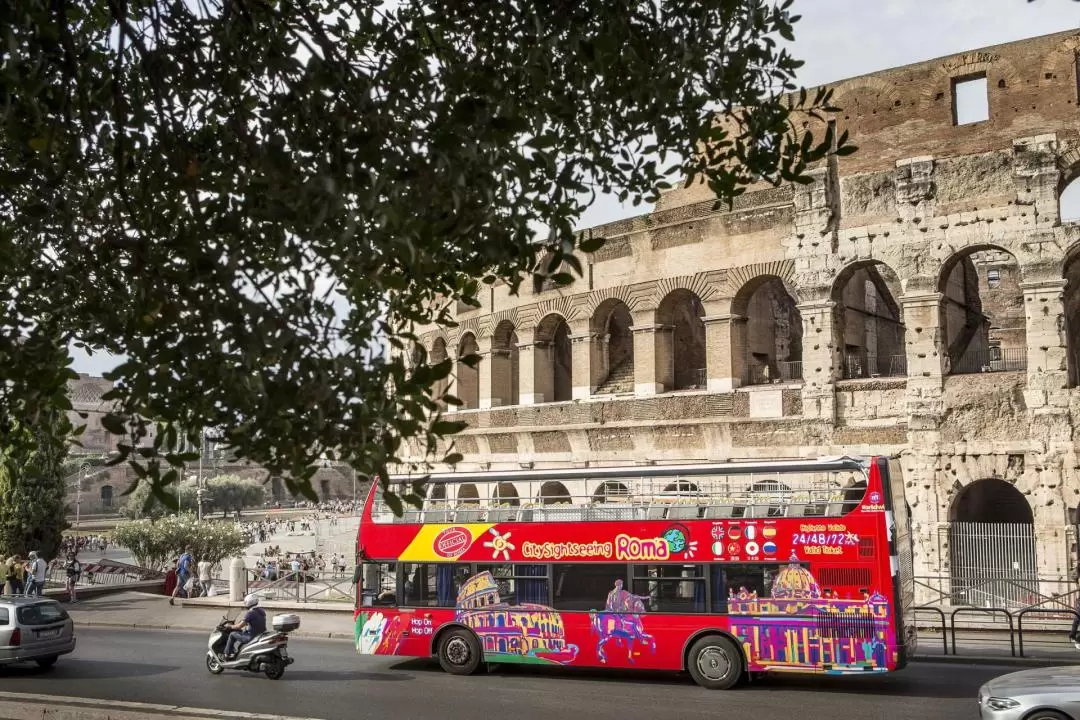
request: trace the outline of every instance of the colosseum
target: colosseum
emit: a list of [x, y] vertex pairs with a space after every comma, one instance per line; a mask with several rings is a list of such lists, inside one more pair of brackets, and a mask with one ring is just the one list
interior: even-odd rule
[[[1014, 578], [1046, 595], [1064, 589], [1076, 566], [1076, 509], [1080, 499], [1080, 463], [1074, 433], [1080, 411], [1080, 223], [1062, 221], [1058, 199], [1080, 170], [1080, 33], [1068, 32], [997, 46], [836, 82], [832, 123], [849, 133], [859, 152], [815, 166], [809, 186], [755, 187], [721, 208], [703, 187], [679, 188], [664, 195], [652, 213], [586, 230], [607, 240], [599, 252], [581, 255], [584, 275], [568, 288], [525, 287], [515, 296], [504, 286], [484, 287], [480, 308], [458, 305], [455, 329], [423, 328], [421, 337], [432, 359], [480, 355], [475, 369], [457, 361], [452, 392], [465, 402], [455, 415], [469, 426], [455, 441], [465, 469], [512, 469], [877, 454], [899, 455], [913, 526], [915, 566], [924, 600], [940, 599], [990, 577]], [[955, 99], [974, 90], [974, 107], [961, 107]]]

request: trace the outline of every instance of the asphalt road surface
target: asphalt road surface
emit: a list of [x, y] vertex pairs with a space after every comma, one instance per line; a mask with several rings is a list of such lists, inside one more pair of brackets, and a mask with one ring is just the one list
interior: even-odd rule
[[760, 718], [794, 717], [800, 720], [836, 720], [837, 716], [865, 720], [959, 720], [976, 716], [975, 693], [981, 682], [1015, 668], [920, 663], [888, 676], [850, 678], [781, 677], [758, 681], [734, 691], [713, 692], [698, 688], [686, 676], [504, 666], [467, 678], [448, 676], [430, 661], [356, 657], [351, 642], [294, 638], [289, 648], [296, 661], [279, 681], [235, 671], [212, 677], [204, 666], [205, 635], [180, 631], [78, 630], [79, 648], [49, 672], [22, 666], [0, 668], [0, 686], [4, 691], [182, 705], [224, 710], [336, 719], [438, 720], [473, 717], [510, 717], [523, 720], [657, 720], [693, 717]]

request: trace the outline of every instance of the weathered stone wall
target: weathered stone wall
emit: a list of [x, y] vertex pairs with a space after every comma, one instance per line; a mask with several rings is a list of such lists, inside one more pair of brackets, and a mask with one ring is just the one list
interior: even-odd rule
[[[966, 486], [992, 477], [1016, 487], [1030, 505], [1037, 532], [1040, 576], [1065, 579], [1074, 562], [1064, 537], [1080, 498], [1080, 470], [1074, 433], [1080, 405], [1071, 358], [1080, 361], [1080, 334], [1067, 327], [1065, 307], [1080, 308], [1080, 288], [1066, 286], [1067, 261], [1080, 243], [1080, 225], [1060, 223], [1058, 203], [1062, 186], [1080, 174], [1080, 115], [1076, 63], [1080, 33], [1063, 33], [946, 57], [836, 83], [837, 128], [848, 131], [859, 152], [812, 169], [813, 183], [801, 187], [755, 187], [727, 207], [717, 207], [704, 185], [669, 191], [653, 213], [587, 230], [608, 240], [600, 252], [580, 257], [586, 273], [570, 288], [510, 296], [505, 285], [486, 289], [480, 308], [459, 314], [460, 327], [449, 333], [421, 328], [428, 347], [441, 338], [452, 348], [461, 332], [474, 332], [483, 351], [500, 322], [517, 332], [520, 361], [520, 405], [510, 406], [481, 370], [480, 411], [460, 414], [471, 426], [457, 442], [468, 467], [503, 468], [813, 456], [841, 453], [899, 453], [913, 520], [917, 572], [923, 575], [947, 574], [950, 509]], [[622, 303], [633, 317], [634, 398], [593, 398], [600, 334], [589, 329], [599, 306]], [[536, 405], [537, 324], [552, 313], [567, 320], [573, 337], [574, 402]], [[673, 370], [684, 355], [664, 303], [676, 293], [695, 297], [705, 329], [705, 389], [674, 393]], [[746, 386], [754, 354], [784, 352], [778, 304], [755, 299], [763, 287], [780, 288], [793, 299], [801, 327], [797, 366], [761, 385]], [[979, 73], [987, 77], [989, 120], [965, 125], [954, 124], [953, 82]], [[865, 361], [873, 345], [891, 361], [845, 372], [845, 345]], [[882, 339], [884, 320], [895, 317], [903, 325]]]

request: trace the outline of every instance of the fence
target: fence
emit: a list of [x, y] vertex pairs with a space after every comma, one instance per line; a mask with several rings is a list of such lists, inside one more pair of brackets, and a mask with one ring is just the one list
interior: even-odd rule
[[853, 379], [883, 377], [902, 377], [907, 375], [907, 360], [906, 355], [894, 355], [882, 357], [875, 355], [848, 354], [845, 358], [843, 369], [845, 379]]
[[[939, 541], [943, 550], [947, 548], [951, 571], [948, 592], [950, 604], [989, 607], [1022, 607], [1033, 604], [1040, 596], [1040, 582], [1037, 574], [1036, 543], [1033, 525], [1028, 523], [979, 523], [955, 521], [940, 530]], [[944, 591], [944, 583], [938, 589]]]
[[246, 570], [247, 581], [245, 593], [253, 593], [267, 600], [277, 600], [299, 602], [337, 602], [354, 604], [356, 588], [352, 581], [352, 575], [329, 571], [302, 571], [298, 573], [288, 571], [266, 574], [253, 570]]
[[757, 363], [752, 363], [747, 367], [746, 380], [746, 385], [760, 385], [784, 382], [794, 382], [802, 379], [803, 375], [802, 361], [785, 361], [776, 363], [776, 368]]
[[967, 374], [997, 372], [1010, 372], [1025, 371], [1027, 367], [1027, 348], [989, 348], [982, 350], [973, 350], [966, 352], [959, 358], [952, 358], [951, 374]]
[[[164, 573], [112, 560], [102, 560], [95, 563], [83, 563], [81, 576], [78, 583], [78, 587], [87, 587], [121, 585], [149, 580], [164, 579]], [[63, 587], [66, 583], [67, 575], [61, 563], [48, 567], [46, 575], [46, 587]]]

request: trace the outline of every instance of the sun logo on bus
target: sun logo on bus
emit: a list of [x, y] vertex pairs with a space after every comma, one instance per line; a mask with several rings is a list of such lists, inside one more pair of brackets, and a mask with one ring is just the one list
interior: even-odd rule
[[509, 539], [513, 533], [509, 532], [502, 534], [494, 528], [490, 528], [488, 532], [493, 536], [491, 540], [483, 542], [483, 546], [492, 549], [493, 553], [492, 558], [497, 560], [501, 553], [503, 561], [509, 561], [509, 551], [517, 548]]

